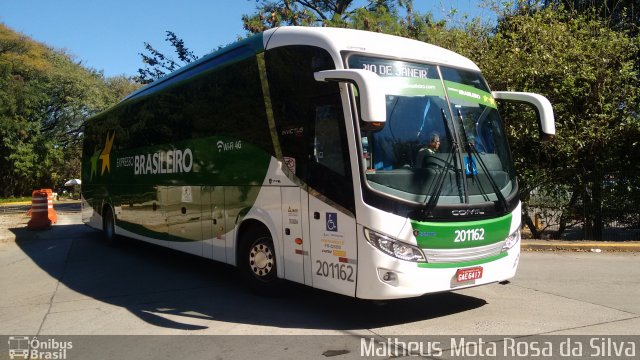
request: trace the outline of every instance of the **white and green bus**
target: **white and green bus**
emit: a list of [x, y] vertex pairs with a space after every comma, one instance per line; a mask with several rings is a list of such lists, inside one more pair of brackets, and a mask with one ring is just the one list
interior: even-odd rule
[[350, 296], [367, 299], [403, 298], [503, 281], [514, 276], [519, 262], [521, 211], [516, 178], [496, 99], [530, 103], [538, 114], [542, 136], [553, 136], [555, 131], [551, 106], [543, 96], [527, 93], [491, 92], [478, 67], [465, 57], [430, 44], [372, 32], [330, 28], [281, 27], [273, 29], [223, 48], [133, 93], [112, 108], [87, 121], [84, 136], [82, 183], [83, 222], [104, 232], [106, 239], [126, 236], [237, 266], [257, 289], [267, 289], [287, 280]]

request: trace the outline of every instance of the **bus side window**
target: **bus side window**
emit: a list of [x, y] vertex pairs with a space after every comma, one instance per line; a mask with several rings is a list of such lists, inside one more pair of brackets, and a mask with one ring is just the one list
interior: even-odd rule
[[349, 156], [347, 142], [344, 116], [338, 92], [337, 94], [329, 95], [322, 98], [315, 98], [311, 100], [315, 105], [315, 119], [309, 119], [314, 121], [313, 134], [311, 141], [311, 149], [308, 182], [310, 186], [346, 209], [354, 212], [355, 208]]
[[295, 166], [294, 174], [304, 182], [328, 198], [345, 208], [354, 211], [353, 185], [346, 137], [345, 121], [342, 105], [339, 85], [335, 83], [325, 83], [316, 81], [313, 74], [317, 71], [335, 69], [335, 64], [327, 51], [317, 47], [296, 45], [280, 47], [268, 50], [265, 55], [265, 61], [275, 123], [284, 160]]
[[342, 121], [342, 115], [336, 113], [336, 108], [331, 105], [317, 105], [316, 108], [314, 147], [314, 158], [316, 162], [343, 176], [346, 174], [345, 169], [345, 162], [343, 149], [345, 148], [341, 142], [342, 138], [340, 132], [339, 121]]

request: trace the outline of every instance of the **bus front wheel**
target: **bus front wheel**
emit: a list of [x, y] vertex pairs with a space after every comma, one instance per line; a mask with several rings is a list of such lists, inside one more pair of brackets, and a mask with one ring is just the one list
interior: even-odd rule
[[257, 229], [249, 229], [243, 238], [242, 254], [240, 256], [241, 261], [240, 265], [245, 276], [252, 290], [256, 291], [262, 294], [271, 294], [280, 286], [280, 281], [277, 276], [277, 265], [273, 241], [268, 231]]

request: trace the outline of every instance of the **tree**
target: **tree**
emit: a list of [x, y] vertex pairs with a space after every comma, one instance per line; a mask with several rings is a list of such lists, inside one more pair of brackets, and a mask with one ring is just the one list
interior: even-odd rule
[[556, 8], [561, 7], [586, 15], [594, 15], [601, 19], [610, 28], [618, 30], [628, 30], [633, 37], [637, 36], [640, 29], [638, 26], [640, 23], [640, 3], [636, 0], [555, 0], [545, 0], [541, 2], [544, 7], [552, 7]]
[[[580, 209], [584, 213], [582, 217], [587, 237], [602, 238], [604, 177], [606, 173], [628, 174], [631, 169], [639, 171], [640, 158], [638, 154], [640, 134], [640, 95], [638, 84], [638, 72], [634, 67], [640, 43], [628, 30], [611, 29], [603, 19], [558, 6], [538, 8], [534, 11], [509, 10], [501, 17], [494, 36], [490, 40], [488, 49], [478, 60], [493, 88], [537, 92], [548, 97], [554, 106], [558, 141], [542, 146], [535, 146], [537, 130], [532, 120], [518, 119], [508, 112], [505, 117], [520, 181], [522, 199], [527, 203], [533, 190], [554, 196], [564, 213], [559, 219], [561, 229]], [[532, 224], [525, 211], [525, 220]]]
[[354, 0], [340, 0], [330, 1], [308, 0], [281, 0], [277, 1], [261, 0], [256, 0], [257, 6], [257, 13], [250, 15], [243, 15], [242, 19], [245, 29], [251, 33], [258, 33], [274, 27], [286, 25], [299, 26], [305, 26], [318, 25], [336, 18], [342, 19], [349, 16], [352, 12], [348, 10]]
[[345, 27], [389, 33], [398, 33], [402, 26], [398, 10], [404, 9], [411, 13], [413, 6], [413, 0], [368, 0], [363, 6], [355, 7], [355, 0], [280, 0], [276, 1], [264, 0], [256, 0], [257, 7], [256, 13], [242, 16], [244, 27], [249, 33], [258, 33], [279, 26], [322, 26]]
[[33, 188], [60, 186], [66, 179], [79, 177], [80, 171], [80, 151], [83, 125], [88, 117], [115, 103], [122, 92], [131, 89], [132, 84], [127, 88], [123, 80], [106, 80], [100, 72], [83, 68], [64, 52], [51, 49], [11, 30], [0, 23], [0, 197], [13, 196], [29, 194]]
[[184, 41], [171, 31], [166, 31], [166, 36], [165, 40], [172, 46], [179, 60], [179, 62], [172, 59], [156, 49], [150, 44], [145, 41], [144, 46], [148, 54], [140, 53], [144, 67], [138, 69], [138, 76], [133, 79], [140, 84], [148, 84], [189, 63], [198, 59], [196, 55], [186, 47]]

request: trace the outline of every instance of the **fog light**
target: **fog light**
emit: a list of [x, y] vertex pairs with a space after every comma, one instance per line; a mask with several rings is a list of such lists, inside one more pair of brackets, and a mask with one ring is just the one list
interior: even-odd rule
[[391, 285], [396, 286], [398, 285], [398, 274], [392, 271], [385, 269], [378, 269], [379, 278], [384, 282]]

